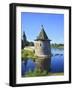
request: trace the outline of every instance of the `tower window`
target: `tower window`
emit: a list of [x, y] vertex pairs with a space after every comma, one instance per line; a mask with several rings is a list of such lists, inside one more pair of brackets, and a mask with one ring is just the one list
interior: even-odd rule
[[41, 42], [40, 45], [41, 47]]

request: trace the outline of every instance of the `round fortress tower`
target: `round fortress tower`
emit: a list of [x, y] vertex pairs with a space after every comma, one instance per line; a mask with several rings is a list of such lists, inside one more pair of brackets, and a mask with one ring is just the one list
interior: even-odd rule
[[52, 40], [48, 39], [48, 36], [47, 36], [43, 26], [42, 24], [42, 28], [41, 31], [39, 35], [35, 41], [34, 45], [35, 47], [35, 55], [39, 57], [44, 57], [44, 58], [52, 56], [51, 55], [51, 50], [50, 41]]

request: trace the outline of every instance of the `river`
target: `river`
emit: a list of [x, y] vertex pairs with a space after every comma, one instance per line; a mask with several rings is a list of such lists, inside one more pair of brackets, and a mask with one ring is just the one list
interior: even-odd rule
[[43, 58], [32, 59], [28, 59], [22, 60], [21, 65], [21, 72], [22, 76], [25, 76], [26, 73], [32, 71], [32, 74], [36, 68], [37, 69], [41, 71], [40, 72], [46, 71], [47, 75], [49, 72], [54, 73], [63, 73], [64, 71], [64, 50], [62, 49], [58, 49], [52, 48], [51, 50], [52, 56], [49, 58], [45, 58], [41, 59]]

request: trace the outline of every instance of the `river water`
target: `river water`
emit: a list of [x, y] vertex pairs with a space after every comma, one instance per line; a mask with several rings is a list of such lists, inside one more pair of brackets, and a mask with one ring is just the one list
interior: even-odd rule
[[36, 68], [42, 70], [40, 71], [45, 71], [55, 73], [64, 72], [64, 50], [62, 49], [58, 49], [52, 48], [51, 50], [52, 56], [49, 58], [42, 58], [44, 59], [40, 58], [35, 59], [31, 60], [33, 59], [27, 59], [26, 61], [26, 59], [22, 61], [21, 66], [21, 70], [22, 76], [25, 75], [26, 72], [32, 71], [33, 72]]

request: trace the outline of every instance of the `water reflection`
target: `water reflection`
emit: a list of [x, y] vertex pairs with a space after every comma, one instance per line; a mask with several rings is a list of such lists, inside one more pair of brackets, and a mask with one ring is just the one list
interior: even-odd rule
[[37, 58], [36, 60], [35, 58], [36, 68], [37, 70], [38, 68], [41, 72], [46, 71], [47, 73], [50, 72], [51, 68], [50, 70], [51, 62], [51, 58]]
[[[38, 76], [41, 75], [40, 76], [44, 75], [42, 73], [45, 71], [46, 72], [45, 75], [48, 75], [49, 72], [53, 73], [57, 73], [64, 72], [64, 50], [59, 50], [53, 49], [52, 51], [53, 55], [51, 57], [47, 58], [43, 58], [29, 59], [22, 59], [21, 66], [21, 73], [22, 71], [21, 75], [24, 76], [29, 72], [31, 72], [28, 74], [34, 74], [34, 76], [37, 74]], [[38, 74], [36, 73], [39, 73], [40, 74]]]
[[30, 71], [34, 72], [35, 70], [39, 70], [41, 74], [44, 70], [45, 71], [47, 75], [49, 71], [50, 73], [51, 68], [50, 70], [51, 62], [51, 58], [38, 58], [33, 60], [29, 59], [22, 60], [22, 68], [21, 66], [22, 70], [22, 75], [24, 75], [28, 72]]

